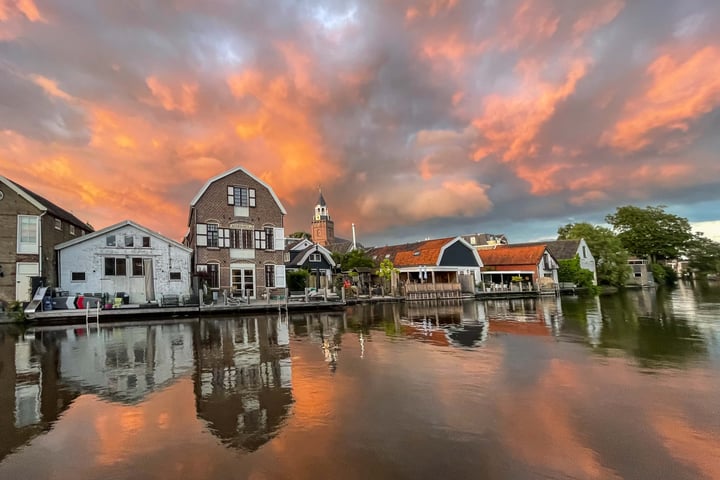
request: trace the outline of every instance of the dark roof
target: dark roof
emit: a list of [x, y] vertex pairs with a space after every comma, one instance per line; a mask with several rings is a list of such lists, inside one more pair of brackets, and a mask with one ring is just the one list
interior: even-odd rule
[[[506, 244], [508, 243], [507, 239], [504, 234], [477, 233], [475, 234], [470, 234], [460, 235], [463, 239], [472, 245], [476, 246], [495, 244]], [[470, 241], [474, 238], [475, 242]]]
[[318, 201], [318, 205], [322, 206], [326, 206], [326, 203], [321, 191], [320, 192]]
[[516, 244], [512, 244], [517, 246], [520, 245], [530, 246], [535, 245], [545, 245], [548, 251], [558, 260], [565, 260], [574, 258], [577, 253], [580, 241], [579, 239], [573, 239], [569, 240], [559, 240], [543, 242], [532, 242]]
[[93, 227], [87, 223], [84, 222], [68, 211], [58, 206], [52, 202], [21, 185], [11, 180], [7, 179], [25, 193], [44, 206], [51, 215], [64, 221], [90, 232], [94, 231]]

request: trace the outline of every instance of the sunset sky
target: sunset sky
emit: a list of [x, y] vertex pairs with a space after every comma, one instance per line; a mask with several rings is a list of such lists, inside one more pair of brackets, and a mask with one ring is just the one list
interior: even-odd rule
[[[239, 165], [271, 184], [288, 211], [285, 231], [308, 230], [320, 184], [339, 236], [349, 238], [351, 221], [357, 225], [358, 240], [369, 245], [478, 232], [506, 233], [513, 242], [554, 237], [558, 226], [573, 221], [599, 222], [619, 205], [662, 205], [696, 223], [720, 220], [720, 2], [716, 0], [367, 0], [160, 1], [0, 0], [0, 174], [42, 195], [100, 228], [129, 219], [180, 241], [186, 230], [190, 201], [209, 178]], [[712, 237], [720, 234], [720, 222], [697, 224]]]

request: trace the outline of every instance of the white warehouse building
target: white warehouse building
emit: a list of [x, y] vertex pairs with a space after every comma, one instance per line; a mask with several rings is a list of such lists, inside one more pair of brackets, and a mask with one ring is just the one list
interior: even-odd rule
[[74, 295], [105, 293], [110, 298], [116, 297], [119, 293], [129, 298], [129, 303], [140, 304], [162, 300], [165, 295], [185, 295], [190, 293], [191, 279], [190, 275], [191, 249], [131, 221], [126, 221], [57, 245], [58, 275], [60, 289]]

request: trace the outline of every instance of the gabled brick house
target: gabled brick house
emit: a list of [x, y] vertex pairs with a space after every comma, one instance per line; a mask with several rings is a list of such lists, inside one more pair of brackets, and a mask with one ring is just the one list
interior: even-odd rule
[[193, 271], [205, 280], [210, 290], [218, 292], [226, 291], [251, 299], [263, 297], [270, 288], [285, 288], [285, 269], [283, 260], [284, 242], [284, 232], [283, 223], [286, 210], [270, 186], [241, 167], [237, 167], [210, 179], [191, 201], [189, 217], [189, 229], [183, 243], [193, 250]]
[[56, 257], [54, 247], [58, 244], [92, 232], [93, 228], [66, 210], [24, 187], [0, 175], [0, 301], [29, 301], [33, 295], [31, 278], [44, 278], [46, 286], [58, 286]]

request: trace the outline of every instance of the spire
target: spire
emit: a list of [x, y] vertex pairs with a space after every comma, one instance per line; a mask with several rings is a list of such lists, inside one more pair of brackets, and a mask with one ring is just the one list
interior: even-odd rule
[[317, 205], [318, 205], [325, 208], [326, 204], [324, 197], [323, 197], [321, 188], [320, 186], [318, 187], [319, 193], [319, 197]]

